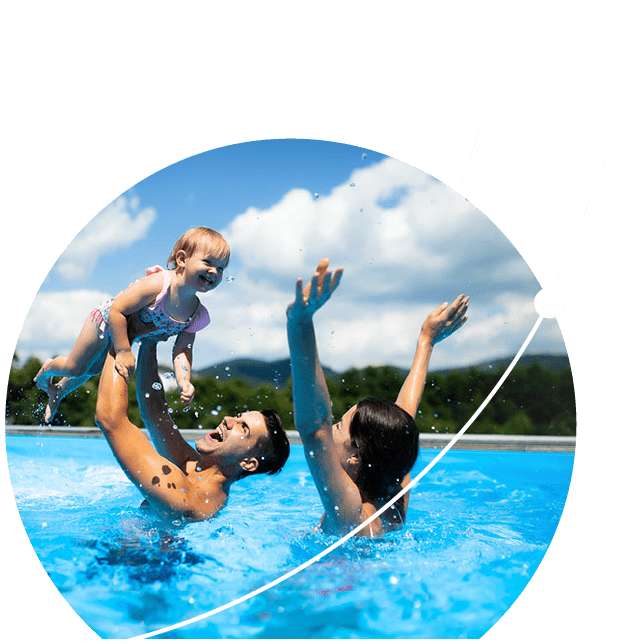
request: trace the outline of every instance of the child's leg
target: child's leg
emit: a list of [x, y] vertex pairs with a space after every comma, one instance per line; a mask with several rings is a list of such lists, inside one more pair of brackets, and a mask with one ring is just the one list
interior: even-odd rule
[[110, 342], [108, 334], [101, 331], [98, 322], [91, 313], [84, 324], [73, 348], [68, 356], [61, 356], [45, 361], [34, 379], [38, 387], [47, 392], [52, 376], [63, 376], [75, 378], [87, 375], [101, 354], [105, 352]]
[[48, 424], [56, 413], [62, 399], [69, 393], [80, 387], [90, 378], [96, 374], [86, 374], [86, 375], [75, 377], [63, 377], [60, 381], [55, 383], [49, 378], [46, 390], [48, 397], [48, 402], [45, 408], [44, 421]]
[[[100, 373], [110, 346], [109, 336], [100, 330], [100, 322], [90, 313], [69, 356], [60, 356], [45, 362], [34, 379], [38, 387], [44, 390], [48, 396], [48, 402], [45, 409], [44, 419], [46, 423], [51, 421], [65, 395], [81, 386], [91, 377]], [[52, 378], [57, 375], [64, 376], [59, 382], [54, 383]]]
[[84, 384], [92, 377], [101, 373], [110, 346], [108, 343], [88, 369], [86, 373], [80, 376], [70, 377], [65, 376], [59, 381], [54, 383], [52, 377], [49, 378], [46, 390], [48, 397], [48, 402], [45, 409], [44, 420], [48, 424], [56, 413], [62, 399], [69, 393], [75, 390]]

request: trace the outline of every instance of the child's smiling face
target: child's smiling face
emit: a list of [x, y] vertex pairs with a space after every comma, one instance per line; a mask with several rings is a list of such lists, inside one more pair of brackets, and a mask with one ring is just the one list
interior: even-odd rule
[[186, 258], [182, 257], [177, 257], [177, 266], [181, 268], [184, 274], [186, 283], [190, 284], [196, 291], [203, 292], [211, 291], [221, 283], [224, 271], [229, 261], [203, 244], [199, 244], [192, 255]]

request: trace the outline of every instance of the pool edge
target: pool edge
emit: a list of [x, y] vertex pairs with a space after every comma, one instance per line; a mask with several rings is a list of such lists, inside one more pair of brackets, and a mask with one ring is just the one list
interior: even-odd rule
[[[453, 449], [542, 452], [564, 452], [571, 453], [575, 452], [576, 436], [531, 436], [515, 435], [465, 434], [451, 448]], [[75, 437], [92, 438], [102, 438], [101, 432], [95, 427], [63, 427], [12, 425], [6, 425], [5, 430], [5, 435]], [[434, 449], [443, 449], [450, 441], [455, 434], [434, 434], [420, 433], [420, 447]], [[181, 431], [181, 435], [187, 440], [195, 440], [206, 434], [207, 430], [187, 429]], [[301, 444], [297, 431], [286, 431], [291, 444]]]

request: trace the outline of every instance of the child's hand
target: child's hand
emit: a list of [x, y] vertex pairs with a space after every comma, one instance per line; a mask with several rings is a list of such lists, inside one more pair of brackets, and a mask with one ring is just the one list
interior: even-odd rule
[[120, 351], [116, 354], [115, 361], [115, 370], [128, 382], [135, 369], [135, 359], [131, 350], [128, 351]]
[[191, 382], [185, 379], [179, 386], [181, 392], [180, 397], [181, 400], [184, 405], [189, 406], [194, 398], [195, 389]]

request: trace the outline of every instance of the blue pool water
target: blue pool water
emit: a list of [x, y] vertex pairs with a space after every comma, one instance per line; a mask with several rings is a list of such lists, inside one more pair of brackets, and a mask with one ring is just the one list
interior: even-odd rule
[[[224, 612], [158, 637], [186, 638], [480, 638], [512, 605], [538, 567], [556, 530], [565, 502], [573, 466], [573, 454], [452, 450], [422, 479], [412, 493], [407, 526], [378, 540], [352, 539], [326, 557], [281, 584]], [[293, 445], [291, 458], [280, 475], [250, 477], [233, 486], [228, 506], [213, 521], [173, 526], [139, 509], [141, 497], [124, 475], [103, 439], [7, 436], [8, 463], [17, 504], [30, 541], [54, 584], [83, 620], [102, 638], [126, 638], [154, 631], [216, 608], [258, 588], [298, 566], [334, 542], [333, 538], [313, 531], [323, 512], [300, 445]], [[438, 452], [422, 449], [414, 473], [419, 472]]]

